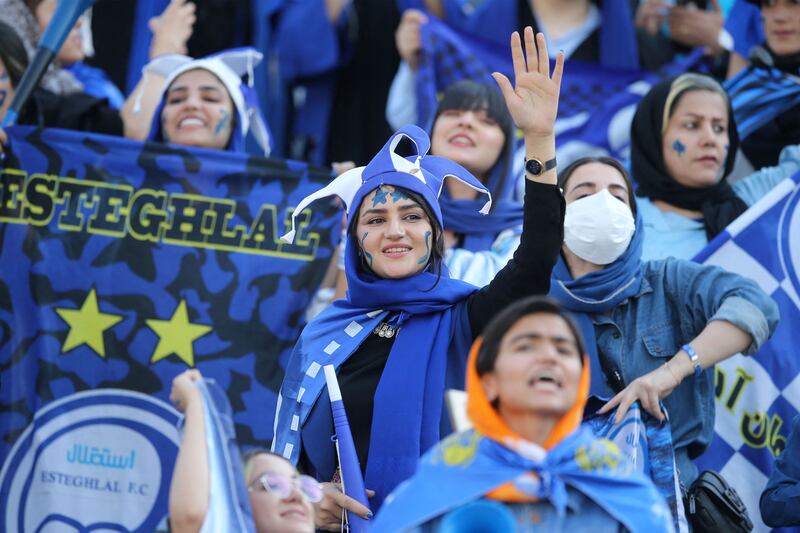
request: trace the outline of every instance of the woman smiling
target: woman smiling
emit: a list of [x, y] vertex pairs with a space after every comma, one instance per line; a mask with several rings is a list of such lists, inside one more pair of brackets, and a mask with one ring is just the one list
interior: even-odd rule
[[[261, 60], [262, 54], [250, 48], [231, 49], [199, 60], [176, 54], [160, 56], [149, 63], [144, 70], [145, 74], [153, 73], [165, 78], [147, 139], [181, 145], [246, 152], [246, 139], [251, 133], [265, 155], [270, 153], [270, 137], [266, 122], [259, 108], [252, 88], [242, 82], [242, 76], [251, 74], [253, 69]], [[148, 93], [139, 96], [151, 97]]]
[[[466, 353], [470, 343], [494, 314], [513, 301], [530, 294], [543, 294], [549, 287], [549, 276], [562, 240], [563, 198], [556, 187], [554, 126], [564, 57], [560, 55], [551, 79], [543, 35], [536, 38], [529, 28], [525, 34], [525, 53], [518, 33], [511, 36], [516, 86], [500, 74], [495, 75], [514, 120], [524, 134], [529, 168], [521, 241], [512, 261], [483, 289], [451, 278], [441, 262], [444, 248], [443, 215], [439, 196], [448, 178], [485, 196], [477, 209], [486, 214], [492, 206], [487, 189], [463, 167], [444, 158], [426, 155], [431, 142], [420, 128], [410, 125], [397, 132], [367, 166], [350, 170], [299, 204], [294, 213], [299, 213], [314, 200], [336, 194], [345, 202], [349, 221], [345, 253], [348, 298], [337, 301], [306, 326], [289, 361], [278, 402], [273, 448], [325, 483], [325, 496], [317, 508], [317, 527], [338, 531], [343, 508], [367, 518], [371, 511], [343, 494], [336, 483], [336, 454], [329, 437], [332, 433], [331, 410], [323, 391], [324, 379], [319, 371], [322, 364], [334, 364], [367, 488], [376, 491], [370, 507], [376, 511], [390, 490], [413, 473], [419, 456], [449, 430], [442, 412], [444, 388], [463, 386]], [[410, 140], [417, 154], [405, 159], [394, 151], [403, 139]]]

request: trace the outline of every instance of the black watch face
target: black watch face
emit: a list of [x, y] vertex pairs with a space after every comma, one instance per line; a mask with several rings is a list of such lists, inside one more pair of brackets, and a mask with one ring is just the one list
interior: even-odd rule
[[530, 173], [534, 175], [538, 175], [542, 173], [543, 167], [541, 163], [536, 159], [529, 159], [526, 163], [526, 170]]

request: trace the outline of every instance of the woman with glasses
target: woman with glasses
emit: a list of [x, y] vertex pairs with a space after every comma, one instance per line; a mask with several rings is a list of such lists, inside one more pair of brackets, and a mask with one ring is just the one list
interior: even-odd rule
[[[170, 530], [174, 533], [208, 531], [206, 520], [211, 502], [209, 460], [207, 448], [203, 398], [196, 384], [203, 377], [197, 369], [191, 369], [184, 372], [174, 379], [170, 398], [173, 403], [185, 416], [182, 440], [175, 467], [169, 495], [169, 512]], [[253, 522], [257, 533], [314, 533], [314, 515], [313, 504], [321, 500], [322, 495], [320, 486], [312, 477], [300, 475], [291, 463], [282, 457], [261, 449], [255, 449], [243, 455], [244, 479], [247, 489]]]

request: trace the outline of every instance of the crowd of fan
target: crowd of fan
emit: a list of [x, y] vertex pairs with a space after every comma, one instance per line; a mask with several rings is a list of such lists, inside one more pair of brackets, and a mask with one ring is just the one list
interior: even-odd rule
[[[646, 478], [620, 466], [579, 474], [574, 458], [579, 448], [603, 442], [580, 424], [590, 394], [607, 401], [600, 411], [620, 419], [635, 402], [658, 421], [669, 417], [677, 480], [687, 488], [699, 476], [694, 461], [710, 445], [714, 424], [714, 364], [738, 353], [754, 354], [773, 333], [779, 319], [776, 305], [752, 280], [690, 259], [780, 181], [800, 171], [800, 106], [790, 106], [741, 140], [724, 80], [762, 68], [800, 86], [800, 1], [778, 0], [668, 4], [659, 0], [625, 1], [626, 9], [614, 14], [591, 0], [387, 1], [380, 16], [367, 1], [319, 0], [278, 8], [261, 22], [286, 38], [264, 51], [247, 30], [227, 44], [254, 44], [192, 60], [188, 44], [215, 30], [201, 21], [205, 3], [173, 0], [147, 26], [152, 34], [148, 65], [127, 96], [87, 54], [92, 23], [80, 18], [18, 119], [19, 123], [123, 136], [128, 138], [329, 163], [337, 175], [326, 191], [341, 198], [347, 215], [335, 274], [318, 293], [310, 320], [288, 364], [281, 396], [293, 399], [308, 367], [332, 339], [331, 324], [366, 324], [336, 368], [373, 511], [342, 492], [335, 456], [330, 453], [330, 422], [314, 410], [316, 403], [279, 402], [272, 453], [262, 449], [246, 455], [245, 477], [257, 532], [339, 530], [344, 511], [374, 520], [374, 531], [447, 529], [481, 514], [519, 525], [534, 516], [543, 530], [672, 530], [686, 525]], [[704, 48], [706, 72], [664, 77], [640, 100], [631, 124], [629, 162], [589, 153], [565, 166], [556, 160], [556, 121], [561, 81], [574, 63], [618, 67], [603, 51], [610, 16], [629, 16], [639, 50], [633, 66], [654, 71], [698, 46]], [[434, 16], [459, 31], [510, 45], [515, 76], [494, 75], [496, 86], [464, 80], [444, 91], [428, 132], [416, 127], [415, 77], [422, 48], [421, 29]], [[194, 369], [174, 378], [172, 400], [187, 418], [170, 494], [171, 530], [200, 531], [209, 506], [202, 400], [194, 383], [203, 377]], [[305, 28], [285, 26], [305, 13], [340, 39], [341, 53], [329, 71], [291, 79], [284, 99], [252, 98], [244, 81], [298, 38], [317, 43]], [[0, 119], [6, 113], [41, 32], [52, 16], [58, 0], [0, 0]], [[773, 526], [800, 524], [800, 513], [789, 504], [800, 486], [798, 436], [794, 430], [760, 503], [763, 522]], [[429, 391], [465, 385], [471, 429], [448, 437], [442, 397], [431, 398]], [[331, 103], [315, 130], [299, 95], [319, 92]], [[728, 23], [749, 10], [758, 14], [752, 36]], [[622, 460], [612, 448], [602, 448], [592, 460], [614, 465]], [[447, 462], [450, 449], [471, 450], [470, 462]], [[460, 518], [455, 511], [480, 503], [493, 504]], [[520, 137], [524, 143], [524, 171], [516, 160]], [[259, 109], [258, 102], [279, 102], [285, 109]], [[415, 158], [397, 158], [394, 150], [409, 150]]]

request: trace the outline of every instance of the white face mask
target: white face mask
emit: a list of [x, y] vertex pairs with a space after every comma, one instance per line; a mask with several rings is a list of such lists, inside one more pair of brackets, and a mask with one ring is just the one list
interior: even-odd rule
[[612, 263], [624, 253], [630, 242], [635, 229], [634, 219], [629, 207], [604, 189], [590, 196], [576, 200], [567, 205], [564, 224], [566, 245], [577, 256], [584, 260], [597, 265], [606, 265]]

